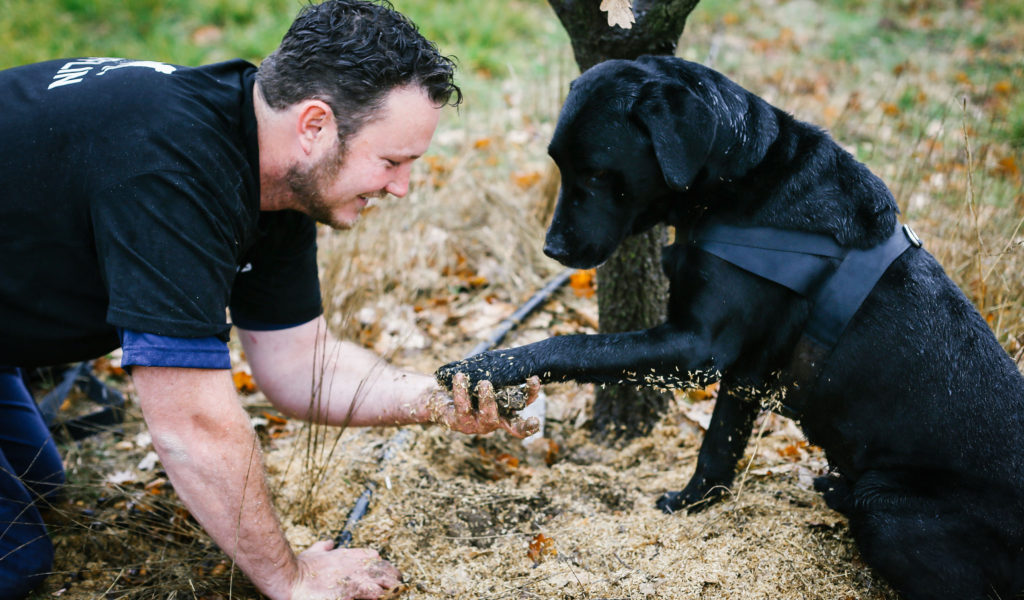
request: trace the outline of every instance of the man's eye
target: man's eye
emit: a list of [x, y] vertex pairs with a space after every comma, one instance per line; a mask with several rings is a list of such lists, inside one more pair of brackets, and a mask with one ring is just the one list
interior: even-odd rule
[[400, 166], [401, 162], [389, 159], [385, 159], [388, 164], [392, 167], [396, 167]]

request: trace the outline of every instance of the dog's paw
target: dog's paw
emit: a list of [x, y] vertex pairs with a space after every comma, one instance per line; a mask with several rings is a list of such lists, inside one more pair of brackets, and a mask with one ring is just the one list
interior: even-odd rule
[[665, 492], [655, 503], [656, 507], [669, 514], [681, 511], [685, 509], [687, 513], [692, 514], [699, 512], [716, 503], [728, 492], [728, 487], [720, 485], [710, 486], [694, 486], [692, 482], [680, 492], [673, 491]]
[[831, 474], [819, 477], [813, 479], [813, 486], [815, 490], [822, 494], [827, 505], [834, 510], [844, 513], [848, 512], [852, 505], [852, 492], [846, 479], [836, 474]]
[[492, 351], [478, 354], [466, 359], [449, 363], [436, 370], [435, 376], [440, 385], [450, 390], [455, 373], [464, 373], [467, 377], [468, 389], [474, 394], [479, 381], [489, 381], [497, 389], [513, 386], [525, 383], [530, 375], [529, 368], [516, 353], [503, 351]]
[[682, 497], [682, 493], [669, 491], [664, 493], [656, 502], [655, 506], [659, 509], [668, 514], [672, 514], [681, 511], [685, 505], [685, 502]]
[[716, 484], [703, 479], [692, 479], [681, 491], [667, 491], [653, 505], [670, 514], [678, 512], [685, 509], [688, 514], [697, 513], [720, 501], [729, 492], [729, 486], [725, 484]]

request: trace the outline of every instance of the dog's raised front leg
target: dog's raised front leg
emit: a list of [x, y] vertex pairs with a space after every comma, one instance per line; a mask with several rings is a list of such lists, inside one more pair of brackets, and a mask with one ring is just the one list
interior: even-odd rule
[[684, 508], [690, 513], [702, 510], [719, 500], [728, 490], [733, 481], [737, 465], [743, 454], [752, 431], [753, 423], [760, 410], [759, 404], [747, 398], [736, 395], [727, 381], [723, 380], [708, 429], [700, 450], [694, 474], [683, 491], [664, 493], [656, 503], [657, 507], [668, 513], [677, 512]]
[[648, 330], [615, 334], [575, 335], [558, 336], [516, 348], [486, 352], [442, 366], [435, 375], [448, 388], [455, 373], [462, 372], [468, 376], [471, 391], [480, 380], [490, 380], [495, 388], [519, 384], [536, 374], [543, 382], [572, 380], [582, 383], [631, 383], [664, 387], [702, 387], [717, 380], [725, 359], [714, 355], [710, 344], [701, 336], [692, 332], [680, 331], [667, 323]]

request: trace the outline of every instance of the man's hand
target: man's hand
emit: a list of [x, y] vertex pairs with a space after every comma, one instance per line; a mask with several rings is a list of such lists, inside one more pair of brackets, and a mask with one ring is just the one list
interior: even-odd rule
[[387, 561], [382, 560], [377, 552], [369, 549], [333, 549], [333, 541], [320, 541], [298, 555], [299, 579], [293, 587], [291, 596], [293, 600], [345, 600], [381, 598], [401, 584], [399, 571]]
[[[473, 408], [466, 375], [458, 372], [452, 379], [452, 396], [450, 397], [442, 391], [436, 391], [429, 402], [431, 420], [444, 425], [452, 430], [467, 434], [486, 434], [500, 428], [519, 438], [524, 438], [536, 432], [539, 428], [539, 421], [534, 417], [525, 420], [519, 417], [508, 419], [500, 418], [493, 388], [489, 381], [480, 381], [476, 389], [477, 409]], [[540, 383], [538, 377], [530, 377], [527, 382], [527, 406], [536, 399], [540, 389]]]

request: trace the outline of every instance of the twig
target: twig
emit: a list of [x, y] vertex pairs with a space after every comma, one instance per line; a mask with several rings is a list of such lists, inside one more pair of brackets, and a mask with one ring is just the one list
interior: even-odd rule
[[968, 130], [966, 117], [967, 101], [965, 97], [962, 101], [962, 109], [965, 115], [962, 126], [967, 156], [966, 170], [967, 174], [967, 202], [973, 220], [976, 239], [978, 248], [975, 258], [979, 279], [980, 293], [976, 299], [980, 311], [984, 309], [987, 294], [985, 288], [985, 275], [983, 271], [982, 258], [984, 254], [984, 247], [981, 235], [979, 217], [976, 203], [973, 173], [973, 157]]

